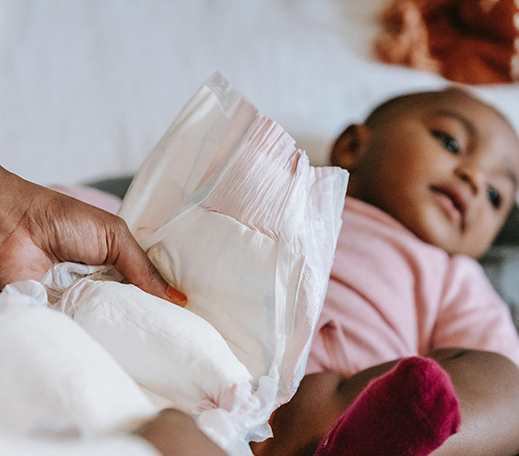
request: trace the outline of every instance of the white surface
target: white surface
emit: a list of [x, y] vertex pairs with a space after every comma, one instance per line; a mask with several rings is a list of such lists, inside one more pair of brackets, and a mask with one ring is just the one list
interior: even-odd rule
[[[76, 436], [95, 437], [131, 430], [158, 411], [131, 378], [104, 349], [66, 315], [42, 306], [42, 301], [5, 290], [0, 296], [0, 403], [0, 432], [6, 432], [13, 436], [33, 437]], [[46, 295], [32, 292], [46, 303]], [[33, 286], [43, 288], [38, 283], [32, 282]], [[24, 292], [29, 292], [26, 286]]]
[[65, 441], [44, 441], [32, 439], [22, 439], [4, 436], [0, 435], [0, 454], [11, 456], [119, 456], [162, 456], [153, 447], [142, 439], [130, 436], [106, 438], [79, 442], [75, 440]]
[[161, 136], [188, 98], [217, 69], [266, 114], [282, 125], [297, 142], [297, 146], [307, 151], [314, 164], [325, 164], [329, 144], [342, 127], [365, 111], [367, 104], [410, 86], [421, 86], [429, 82], [430, 76], [398, 68], [369, 63], [360, 58], [369, 58], [372, 38], [376, 32], [374, 16], [383, 0], [192, 0], [154, 1], [90, 0], [0, 0], [0, 164], [30, 180], [45, 184], [56, 183], [66, 184], [134, 172]]

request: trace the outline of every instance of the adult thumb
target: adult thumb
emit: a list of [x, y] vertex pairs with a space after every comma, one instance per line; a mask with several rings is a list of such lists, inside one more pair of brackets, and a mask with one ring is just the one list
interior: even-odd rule
[[109, 243], [108, 261], [126, 278], [128, 282], [138, 287], [144, 291], [183, 307], [187, 304], [188, 298], [181, 292], [167, 283], [127, 228], [125, 223], [123, 228], [116, 230], [116, 234]]

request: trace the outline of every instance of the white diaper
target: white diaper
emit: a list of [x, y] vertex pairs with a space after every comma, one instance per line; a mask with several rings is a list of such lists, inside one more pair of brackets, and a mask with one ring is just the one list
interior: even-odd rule
[[338, 168], [312, 168], [305, 153], [295, 149], [293, 139], [276, 123], [264, 116], [220, 75], [216, 74], [190, 100], [139, 170], [121, 207], [120, 214], [165, 279], [189, 297], [188, 307], [183, 309], [144, 293], [133, 286], [120, 284], [96, 269], [96, 276], [81, 278], [75, 265], [75, 276], [69, 283], [56, 270], [66, 271], [71, 265], [59, 265], [44, 283], [54, 298], [66, 287], [66, 291], [54, 307], [69, 313], [159, 404], [172, 405], [193, 415], [201, 429], [232, 456], [250, 455], [249, 442], [270, 436], [267, 422], [273, 410], [293, 395], [303, 375], [312, 335], [321, 310], [339, 231], [348, 173]]
[[[347, 178], [346, 171], [335, 168], [315, 168], [310, 166], [306, 154], [295, 149], [293, 139], [276, 123], [264, 116], [220, 75], [216, 73], [190, 101], [140, 169], [120, 210], [121, 215], [166, 280], [189, 296], [188, 309], [210, 322], [226, 341], [231, 350], [252, 376], [255, 393], [261, 381], [275, 384], [277, 392], [270, 402], [264, 400], [263, 410], [252, 410], [249, 417], [239, 416], [250, 421], [249, 433], [254, 431], [252, 424], [267, 419], [276, 406], [290, 399], [303, 375], [311, 337], [321, 310], [339, 231]], [[225, 449], [230, 452], [230, 443], [218, 425], [222, 418], [214, 411], [199, 420], [199, 425]], [[237, 402], [236, 407], [247, 407]]]
[[295, 149], [293, 139], [277, 124], [263, 115], [219, 74], [215, 74], [188, 103], [143, 165], [132, 184], [119, 212], [163, 276], [190, 297], [188, 308], [210, 322], [226, 340], [235, 354], [248, 368], [256, 382], [264, 375], [279, 376], [278, 402], [285, 402], [294, 392], [304, 369], [310, 338], [321, 309], [339, 231], [348, 173], [344, 170], [329, 167], [317, 168], [310, 166], [305, 152]]

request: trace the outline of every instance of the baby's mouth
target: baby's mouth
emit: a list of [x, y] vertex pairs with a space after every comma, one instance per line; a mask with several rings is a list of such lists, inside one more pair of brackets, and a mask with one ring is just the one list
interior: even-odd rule
[[464, 229], [465, 223], [465, 216], [467, 208], [467, 203], [461, 194], [453, 188], [447, 187], [437, 187], [433, 186], [432, 189], [439, 197], [440, 203], [443, 210], [449, 217], [459, 222], [462, 229]]

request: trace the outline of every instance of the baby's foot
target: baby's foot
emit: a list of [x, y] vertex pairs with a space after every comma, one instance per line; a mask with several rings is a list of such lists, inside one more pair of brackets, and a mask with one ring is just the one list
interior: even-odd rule
[[446, 441], [449, 436], [457, 432], [461, 420], [458, 401], [449, 376], [435, 361], [427, 358], [412, 357], [402, 360], [391, 371], [372, 381], [338, 421], [321, 444], [314, 456], [427, 456]]

